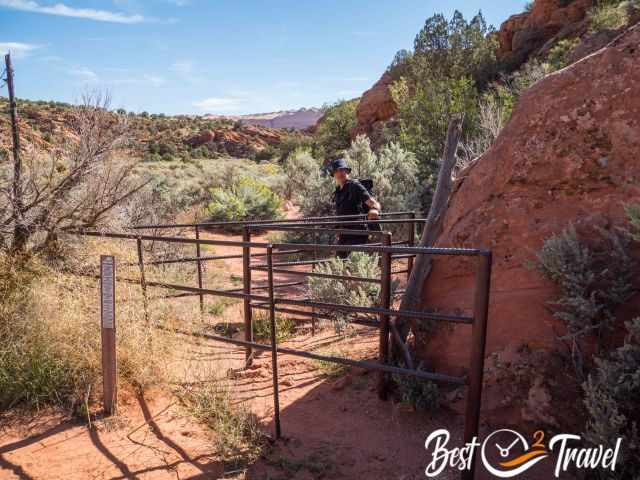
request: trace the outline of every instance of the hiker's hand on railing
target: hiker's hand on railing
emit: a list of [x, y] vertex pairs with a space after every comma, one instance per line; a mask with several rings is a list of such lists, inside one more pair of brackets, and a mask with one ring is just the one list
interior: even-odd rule
[[375, 220], [379, 219], [380, 213], [377, 209], [373, 209], [373, 208], [369, 210], [368, 215], [368, 219], [371, 220]]

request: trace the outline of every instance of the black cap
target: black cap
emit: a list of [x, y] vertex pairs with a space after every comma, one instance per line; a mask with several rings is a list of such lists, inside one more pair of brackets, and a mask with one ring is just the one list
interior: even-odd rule
[[339, 169], [343, 169], [347, 171], [347, 173], [351, 173], [351, 169], [344, 158], [339, 158], [335, 160], [330, 164], [330, 173], [332, 174]]

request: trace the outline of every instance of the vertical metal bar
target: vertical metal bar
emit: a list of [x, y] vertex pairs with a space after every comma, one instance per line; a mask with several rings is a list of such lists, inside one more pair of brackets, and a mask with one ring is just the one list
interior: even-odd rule
[[[391, 285], [391, 253], [387, 252], [381, 252], [381, 279], [380, 306], [386, 309], [390, 309]], [[387, 364], [389, 360], [389, 316], [385, 314], [380, 314], [379, 362], [382, 364]], [[378, 394], [380, 399], [386, 400], [388, 391], [388, 376], [385, 372], [380, 372], [378, 382]], [[391, 246], [391, 233], [382, 235], [381, 240], [382, 246]]]
[[[464, 442], [469, 443], [478, 435], [482, 393], [487, 324], [490, 292], [492, 257], [490, 253], [478, 257], [478, 267], [476, 275], [476, 284], [474, 294], [474, 321], [472, 325], [472, 347], [469, 370], [470, 374], [467, 392], [464, 437]], [[462, 472], [462, 480], [473, 480], [474, 476], [475, 462], [471, 463], [470, 470]]]
[[279, 401], [278, 373], [277, 350], [277, 342], [274, 292], [273, 269], [272, 247], [270, 244], [267, 249], [268, 283], [269, 309], [271, 336], [272, 367], [273, 379], [274, 409], [275, 437], [277, 441], [281, 436], [280, 412]]
[[[251, 274], [250, 261], [251, 249], [248, 245], [243, 248], [243, 293], [247, 294], [247, 295], [251, 293]], [[244, 298], [244, 318], [245, 340], [249, 342], [253, 342], [252, 321], [252, 314], [250, 298]], [[251, 236], [250, 229], [245, 226], [243, 230], [243, 242], [251, 242]], [[248, 345], [246, 348], [246, 365], [249, 366], [252, 362], [252, 348]]]
[[100, 256], [100, 282], [101, 328], [102, 364], [103, 382], [103, 408], [106, 415], [110, 415], [115, 412], [117, 405], [117, 375], [116, 342], [115, 303], [115, 286], [116, 266], [114, 256]]
[[[313, 239], [314, 248], [313, 255], [313, 259], [316, 260], [318, 259], [318, 253], [316, 245], [318, 244], [318, 237], [317, 232], [318, 228], [314, 226]], [[314, 336], [316, 332], [316, 324], [317, 318], [315, 314], [316, 310], [315, 305], [312, 309], [311, 326], [312, 326], [311, 335]]]
[[[197, 272], [198, 288], [203, 289], [203, 274], [201, 258], [201, 248], [200, 243], [196, 243], [196, 247], [197, 267]], [[199, 299], [200, 310], [201, 316], [204, 312], [204, 295], [200, 292]], [[196, 223], [195, 228], [195, 235], [196, 241], [200, 239], [199, 231], [199, 227]]]
[[[407, 245], [411, 247], [415, 246], [415, 222], [409, 222], [409, 235]], [[413, 268], [414, 262], [414, 257], [412, 256], [408, 258], [407, 269], [407, 280], [408, 282]], [[416, 215], [414, 211], [410, 215], [410, 219], [415, 219]]]
[[143, 304], [145, 320], [148, 324], [149, 320], [147, 288], [144, 265], [143, 246], [141, 238], [138, 237], [136, 241], [137, 247], [138, 262], [140, 274], [140, 284], [142, 292], [143, 298]]

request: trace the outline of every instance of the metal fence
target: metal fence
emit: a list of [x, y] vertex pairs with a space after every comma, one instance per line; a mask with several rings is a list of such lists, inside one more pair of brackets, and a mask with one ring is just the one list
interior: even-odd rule
[[[182, 228], [194, 228], [194, 238], [154, 235], [142, 233], [75, 232], [80, 235], [136, 241], [140, 279], [122, 278], [117, 281], [139, 283], [142, 290], [146, 315], [149, 300], [148, 289], [152, 287], [171, 290], [179, 293], [155, 298], [177, 298], [191, 295], [198, 296], [202, 312], [205, 295], [243, 299], [245, 339], [241, 340], [205, 333], [197, 334], [209, 339], [246, 348], [246, 365], [251, 363], [255, 350], [270, 350], [272, 355], [275, 437], [281, 437], [278, 374], [278, 353], [357, 367], [378, 372], [378, 393], [381, 399], [387, 399], [391, 375], [408, 375], [427, 380], [467, 386], [464, 438], [469, 443], [478, 433], [482, 388], [492, 260], [490, 251], [478, 249], [415, 247], [415, 225], [426, 223], [412, 212], [393, 212], [376, 221], [368, 221], [364, 216], [318, 217], [289, 220], [250, 222], [216, 222], [185, 224], [141, 225], [133, 229], [164, 230]], [[415, 255], [448, 256], [468, 256], [476, 258], [475, 288], [472, 314], [467, 316], [397, 309], [393, 307], [392, 276], [402, 274], [410, 276]], [[468, 324], [472, 330], [472, 345], [468, 375], [463, 377], [400, 367], [390, 364], [391, 347], [401, 341], [391, 322], [392, 317], [408, 319], [419, 322], [427, 320]], [[341, 312], [354, 316], [351, 321], [379, 329], [378, 361], [364, 361], [324, 355], [278, 346], [276, 314], [281, 313], [311, 319], [313, 335], [317, 318], [331, 318], [330, 312]], [[380, 285], [380, 297], [376, 306], [356, 306], [277, 295], [278, 289], [304, 284], [304, 281], [275, 283], [274, 272], [306, 278], [317, 277], [354, 282], [372, 282]], [[270, 232], [363, 234], [362, 230], [354, 231], [352, 226], [366, 226], [371, 224], [384, 225], [397, 224], [406, 225], [408, 236], [400, 241], [393, 241], [391, 232], [370, 230], [363, 232], [375, 237], [376, 242], [359, 245], [336, 245], [313, 243], [276, 243], [252, 240], [252, 234]], [[301, 266], [313, 266], [326, 262], [337, 251], [348, 252], [363, 252], [380, 255], [380, 276], [375, 278], [338, 275], [295, 269]], [[203, 286], [203, 263], [227, 259], [243, 259], [243, 287], [234, 289], [211, 289]], [[197, 262], [197, 285], [193, 286], [146, 280], [145, 266], [177, 263]], [[143, 243], [147, 241], [194, 245], [195, 256], [145, 262]], [[254, 342], [252, 315], [254, 309], [267, 310], [270, 323], [271, 345]], [[201, 234], [204, 229], [230, 226], [243, 228], [242, 241], [205, 239]], [[240, 254], [202, 256], [202, 245], [234, 247], [242, 250]], [[253, 271], [267, 272], [267, 284], [259, 287], [252, 284]], [[406, 269], [393, 271], [393, 263], [406, 259]], [[304, 258], [277, 262], [273, 258], [293, 255]], [[473, 468], [461, 475], [466, 479], [473, 479]], [[266, 290], [266, 295], [255, 293]], [[377, 320], [371, 320], [371, 315], [377, 316]]]

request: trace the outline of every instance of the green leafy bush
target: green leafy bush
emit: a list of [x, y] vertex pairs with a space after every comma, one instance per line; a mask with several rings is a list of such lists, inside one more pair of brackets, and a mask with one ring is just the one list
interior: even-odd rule
[[550, 303], [554, 309], [554, 317], [560, 320], [566, 325], [567, 331], [560, 339], [570, 344], [571, 355], [577, 375], [582, 378], [584, 374], [581, 350], [581, 341], [586, 335], [595, 334], [599, 338], [603, 331], [609, 327], [615, 319], [614, 312], [617, 307], [627, 301], [634, 292], [632, 281], [634, 263], [628, 252], [628, 238], [613, 232], [602, 231], [596, 246], [588, 245], [578, 239], [575, 229], [571, 227], [560, 234], [547, 239], [538, 255], [538, 270], [560, 288], [560, 296]]
[[[309, 277], [309, 289], [311, 298], [316, 301], [334, 303], [355, 306], [372, 306], [377, 304], [380, 293], [380, 284], [369, 282], [360, 282], [353, 280], [340, 280], [318, 277]], [[324, 263], [315, 266], [313, 271], [318, 273], [359, 277], [380, 278], [379, 256], [360, 252], [353, 252], [345, 259], [335, 257]], [[350, 317], [354, 315], [344, 312], [330, 312], [334, 319], [336, 331], [343, 332], [348, 325]], [[398, 282], [394, 280], [392, 290], [396, 288]]]
[[631, 10], [639, 8], [637, 2], [632, 1], [610, 0], [601, 0], [588, 12], [589, 28], [591, 32], [597, 32], [603, 30], [615, 30], [624, 26], [629, 22]]
[[623, 345], [614, 351], [606, 358], [596, 358], [596, 370], [590, 374], [583, 386], [585, 393], [584, 401], [589, 415], [585, 438], [595, 446], [602, 445], [614, 447], [618, 438], [622, 439], [620, 456], [614, 472], [595, 471], [593, 475], [602, 480], [634, 480], [640, 477], [640, 409], [638, 409], [638, 398], [640, 398], [640, 317], [626, 324], [630, 334]]
[[[255, 341], [270, 343], [271, 337], [271, 323], [267, 312], [262, 310], [253, 313], [252, 324], [253, 337]], [[289, 338], [294, 334], [295, 328], [295, 321], [287, 317], [276, 315], [276, 341], [281, 342]]]
[[242, 176], [234, 183], [228, 187], [211, 189], [211, 198], [206, 211], [212, 221], [231, 221], [277, 219], [282, 217], [281, 210], [282, 202], [279, 196], [272, 191], [267, 185], [251, 177]]
[[343, 100], [324, 107], [325, 111], [324, 115], [318, 124], [315, 134], [316, 143], [314, 153], [319, 158], [331, 159], [340, 154], [340, 152], [348, 148], [350, 144], [350, 130], [356, 126], [356, 110], [358, 103], [358, 99], [347, 101]]
[[440, 396], [437, 384], [431, 381], [408, 375], [394, 375], [394, 380], [398, 386], [403, 402], [412, 406], [417, 410], [421, 410], [430, 411], [439, 408]]
[[547, 59], [548, 71], [554, 71], [559, 70], [565, 67], [569, 64], [569, 56], [574, 49], [579, 44], [580, 40], [577, 38], [573, 39], [564, 39], [558, 42], [549, 52]]

